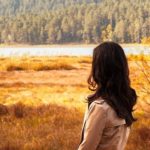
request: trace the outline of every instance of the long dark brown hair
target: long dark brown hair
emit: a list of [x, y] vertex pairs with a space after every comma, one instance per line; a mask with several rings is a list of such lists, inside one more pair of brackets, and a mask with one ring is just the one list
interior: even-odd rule
[[131, 88], [129, 76], [129, 71], [127, 59], [125, 54], [124, 51], [120, 45], [114, 42], [104, 42], [97, 46], [93, 51], [93, 55], [91, 73], [88, 79], [89, 89], [93, 91], [95, 91], [94, 94], [88, 96], [87, 100], [89, 105], [96, 99], [101, 96], [116, 112], [118, 116], [118, 117], [123, 118], [126, 120], [126, 124], [129, 126], [136, 120], [133, 116], [132, 114], [133, 110], [133, 106], [135, 105], [137, 100], [137, 96], [135, 90]]

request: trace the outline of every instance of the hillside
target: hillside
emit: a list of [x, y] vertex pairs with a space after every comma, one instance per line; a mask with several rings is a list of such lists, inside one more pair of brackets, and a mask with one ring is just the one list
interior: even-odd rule
[[149, 20], [150, 14], [149, 10], [150, 6], [149, 0], [130, 0], [126, 1], [116, 0], [42, 0], [6, 0], [4, 1], [0, 0], [0, 43], [16, 43], [39, 44], [45, 44], [78, 43], [97, 43], [101, 41], [109, 40], [113, 40], [117, 42], [124, 43], [140, 43], [142, 38], [150, 36], [150, 24]]
[[41, 10], [45, 10], [50, 11], [48, 10], [53, 10], [69, 6], [72, 6], [78, 4], [83, 4], [98, 3], [96, 4], [106, 0], [4, 0], [0, 0], [0, 15], [10, 15], [15, 14], [21, 12], [34, 12], [38, 13], [40, 9]]

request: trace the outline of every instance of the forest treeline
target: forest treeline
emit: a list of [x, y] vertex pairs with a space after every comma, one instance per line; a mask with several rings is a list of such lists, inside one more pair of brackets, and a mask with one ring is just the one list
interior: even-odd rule
[[150, 5], [149, 0], [128, 0], [126, 1], [118, 0], [55, 0], [8, 0], [4, 1], [0, 0], [0, 43], [16, 43], [39, 44], [45, 44], [78, 43], [96, 43], [107, 40], [113, 40], [117, 42], [124, 43], [140, 43], [142, 38], [150, 37], [150, 10], [149, 12]]

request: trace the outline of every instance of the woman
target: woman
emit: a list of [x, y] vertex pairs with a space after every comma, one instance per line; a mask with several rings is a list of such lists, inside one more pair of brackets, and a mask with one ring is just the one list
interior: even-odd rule
[[130, 132], [130, 128], [132, 124], [136, 119], [132, 116], [133, 107], [136, 103], [137, 97], [135, 90], [130, 86], [129, 71], [127, 60], [124, 52], [121, 46], [116, 43], [112, 42], [104, 42], [96, 47], [93, 52], [93, 56], [91, 73], [88, 79], [89, 88], [95, 92], [87, 98], [88, 103], [88, 107], [85, 113], [82, 131], [82, 136], [80, 144], [78, 150], [124, 150]]

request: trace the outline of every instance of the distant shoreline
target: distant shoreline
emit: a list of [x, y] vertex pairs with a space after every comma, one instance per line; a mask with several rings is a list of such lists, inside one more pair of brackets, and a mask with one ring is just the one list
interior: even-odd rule
[[[62, 47], [60, 46], [65, 47], [73, 47], [71, 46], [76, 47], [82, 47], [80, 46], [85, 47], [94, 47], [98, 45], [99, 44], [78, 44], [72, 43], [74, 44], [68, 43], [70, 44], [52, 44], [38, 45], [23, 44], [0, 44], [0, 48], [4, 48], [7, 47], [5, 48], [10, 47], [40, 47], [38, 48], [47, 47]], [[137, 46], [150, 46], [150, 44], [145, 44], [131, 43], [127, 44], [126, 43], [122, 44], [119, 44], [124, 47]]]

